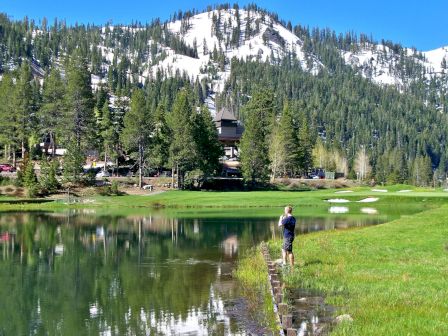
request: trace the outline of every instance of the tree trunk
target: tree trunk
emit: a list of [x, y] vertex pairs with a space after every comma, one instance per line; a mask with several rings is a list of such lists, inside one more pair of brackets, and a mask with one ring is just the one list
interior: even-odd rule
[[25, 157], [25, 144], [23, 139], [21, 142], [21, 156], [23, 160]]
[[52, 157], [54, 158], [56, 154], [56, 143], [55, 136], [52, 132], [51, 134], [51, 138], [52, 148]]
[[142, 172], [143, 154], [143, 147], [139, 142], [139, 188], [142, 188], [143, 184], [142, 176]]
[[16, 159], [16, 152], [14, 146], [13, 149], [13, 166], [15, 169], [17, 164]]
[[180, 189], [181, 184], [180, 183], [180, 179], [179, 166], [177, 162], [176, 166], [177, 180], [177, 189]]
[[105, 147], [104, 160], [104, 171], [106, 171], [107, 167], [107, 150]]
[[116, 148], [116, 172], [115, 176], [118, 177], [119, 160], [119, 150], [118, 143], [115, 148]]
[[174, 188], [174, 178], [175, 168], [173, 165], [172, 169], [171, 184], [171, 188]]

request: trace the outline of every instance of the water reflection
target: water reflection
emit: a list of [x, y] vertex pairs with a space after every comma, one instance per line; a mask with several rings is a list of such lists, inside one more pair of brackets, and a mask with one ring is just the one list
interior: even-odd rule
[[24, 213], [0, 215], [2, 259], [0, 263], [0, 334], [94, 334], [99, 333], [122, 334], [239, 334], [244, 333], [236, 320], [227, 316], [225, 303], [227, 298], [235, 296], [236, 289], [229, 275], [241, 247], [253, 246], [270, 236], [270, 229], [266, 222], [252, 219], [236, 221], [197, 219], [175, 219], [162, 216], [98, 217], [81, 214], [77, 215]]
[[[0, 213], [0, 335], [59, 334], [67, 335], [102, 334], [170, 335], [174, 334], [215, 335], [246, 335], [244, 325], [230, 305], [239, 295], [237, 287], [231, 276], [236, 258], [245, 248], [256, 246], [260, 241], [281, 236], [274, 216], [268, 218], [173, 218], [163, 213], [129, 216], [104, 216], [77, 211], [66, 213]], [[313, 231], [375, 224], [384, 221], [384, 217], [376, 216], [353, 217], [336, 215], [317, 217], [298, 217], [297, 230], [299, 234]]]

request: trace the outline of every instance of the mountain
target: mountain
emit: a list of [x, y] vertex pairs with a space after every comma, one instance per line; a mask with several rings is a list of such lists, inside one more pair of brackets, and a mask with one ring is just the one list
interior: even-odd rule
[[276, 114], [289, 106], [295, 110], [297, 120], [308, 119], [314, 142], [323, 141], [327, 148], [342, 154], [353, 165], [359, 148], [367, 148], [374, 173], [377, 167], [392, 174], [404, 170], [404, 162], [409, 163], [406, 169], [410, 172], [415, 169], [413, 162], [418, 158], [430, 158], [431, 170], [448, 171], [448, 68], [448, 46], [431, 51], [421, 51], [388, 41], [377, 41], [362, 33], [337, 34], [329, 28], [310, 28], [285, 22], [275, 14], [251, 5], [242, 8], [225, 4], [207, 8], [203, 13], [196, 10], [175, 13], [166, 23], [156, 19], [147, 24], [93, 26], [89, 25], [77, 25], [69, 27], [62, 21], [56, 21], [50, 26], [45, 19], [40, 26], [31, 20], [11, 21], [6, 14], [0, 16], [0, 73], [15, 71], [24, 60], [28, 60], [35, 77], [43, 80], [51, 68], [59, 68], [63, 76], [69, 59], [76, 54], [87, 60], [98, 109], [103, 106], [105, 94], [109, 96], [116, 117], [121, 123], [126, 108], [116, 106], [124, 101], [116, 98], [129, 96], [135, 86], [143, 87], [154, 109], [162, 103], [169, 112], [177, 92], [181, 87], [190, 86], [199, 104], [205, 103], [213, 115], [217, 108], [226, 107], [244, 122], [245, 112], [244, 107], [254, 92], [264, 87], [274, 91]]
[[[347, 64], [351, 66], [355, 69], [363, 76], [378, 84], [385, 85], [393, 85], [399, 88], [404, 88], [408, 84], [410, 80], [415, 79], [423, 78], [429, 81], [434, 78], [446, 77], [447, 70], [446, 65], [442, 64], [448, 60], [448, 47], [444, 47], [430, 51], [424, 52], [420, 52], [415, 49], [405, 48], [399, 47], [395, 49], [383, 44], [377, 44], [365, 43], [356, 51], [341, 51], [341, 54]], [[415, 70], [413, 78], [412, 73], [406, 73], [406, 69], [402, 69], [406, 62], [411, 64]]]
[[[22, 22], [11, 22], [4, 14], [0, 21], [4, 31], [0, 38], [0, 50], [1, 70], [14, 69], [24, 56], [32, 60], [35, 75], [42, 76], [51, 64], [62, 64], [64, 56], [71, 53], [78, 43], [83, 44], [87, 42], [91, 60], [93, 88], [107, 81], [111, 67], [119, 68], [130, 81], [143, 83], [159, 75], [167, 77], [185, 73], [191, 78], [209, 82], [211, 92], [222, 92], [224, 84], [231, 73], [231, 59], [276, 63], [287, 57], [295, 58], [304, 70], [316, 75], [319, 71], [328, 70], [322, 52], [309, 46], [316, 43], [316, 34], [325, 33], [332, 36], [336, 43], [328, 43], [327, 47], [334, 48], [345, 64], [350, 66], [360, 75], [379, 85], [391, 85], [402, 91], [408, 90], [413, 83], [421, 80], [428, 87], [431, 80], [438, 80], [440, 86], [447, 87], [446, 63], [448, 56], [448, 47], [425, 52], [384, 41], [376, 43], [362, 34], [360, 40], [351, 35], [341, 36], [327, 30], [307, 32], [305, 28], [299, 26], [294, 28], [279, 19], [277, 15], [264, 11], [254, 5], [241, 9], [237, 6], [222, 5], [201, 13], [196, 11], [180, 12], [168, 22], [153, 21], [150, 25], [113, 26], [109, 25], [103, 27], [85, 26], [66, 27], [64, 22], [57, 22], [51, 27], [39, 27], [26, 19]], [[9, 30], [15, 30], [14, 34], [24, 42], [23, 50], [18, 49], [17, 42], [10, 41]], [[72, 41], [63, 41], [63, 36], [69, 34]], [[87, 41], [79, 41], [85, 37]]]

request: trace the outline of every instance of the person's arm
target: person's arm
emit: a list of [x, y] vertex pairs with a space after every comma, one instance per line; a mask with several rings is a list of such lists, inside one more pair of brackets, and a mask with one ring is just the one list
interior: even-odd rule
[[283, 224], [284, 215], [281, 215], [278, 222], [278, 226], [282, 226]]

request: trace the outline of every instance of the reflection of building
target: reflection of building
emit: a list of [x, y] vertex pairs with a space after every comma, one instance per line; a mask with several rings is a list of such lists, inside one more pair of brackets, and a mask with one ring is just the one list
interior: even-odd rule
[[222, 246], [224, 250], [225, 255], [232, 257], [235, 255], [238, 249], [238, 240], [236, 235], [233, 235], [228, 237], [222, 242]]
[[217, 112], [214, 120], [218, 131], [218, 137], [220, 142], [224, 144], [225, 154], [229, 159], [237, 157], [237, 145], [242, 135], [244, 129], [233, 113], [229, 109], [224, 108]]

